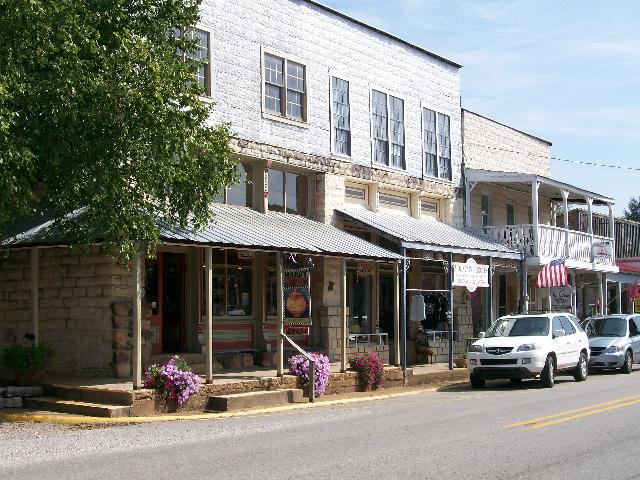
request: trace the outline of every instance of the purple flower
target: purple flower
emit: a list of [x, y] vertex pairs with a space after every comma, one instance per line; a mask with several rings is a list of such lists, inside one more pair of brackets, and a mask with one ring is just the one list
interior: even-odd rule
[[[330, 373], [329, 364], [329, 358], [325, 355], [318, 353], [311, 353], [310, 356], [314, 359], [315, 365], [315, 396], [318, 397], [324, 393], [329, 380]], [[291, 374], [301, 377], [304, 385], [309, 384], [309, 361], [304, 355], [298, 354], [289, 358], [290, 369], [289, 370]]]

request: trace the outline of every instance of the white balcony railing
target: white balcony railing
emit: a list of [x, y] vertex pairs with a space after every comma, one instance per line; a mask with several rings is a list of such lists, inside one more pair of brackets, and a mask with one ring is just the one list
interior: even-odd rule
[[615, 257], [603, 258], [594, 258], [593, 251], [594, 244], [609, 244], [611, 253], [613, 250], [613, 240], [610, 238], [595, 236], [585, 233], [547, 225], [538, 225], [538, 245], [536, 246], [534, 240], [534, 225], [506, 225], [504, 226], [493, 226], [483, 227], [483, 232], [495, 240], [511, 248], [525, 253], [529, 256], [560, 258], [565, 258], [588, 263], [593, 262], [605, 265], [615, 265]]

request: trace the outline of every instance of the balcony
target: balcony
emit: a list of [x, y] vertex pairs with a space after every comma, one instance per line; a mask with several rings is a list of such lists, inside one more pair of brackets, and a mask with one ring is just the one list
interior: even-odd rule
[[483, 227], [483, 232], [493, 239], [509, 247], [524, 253], [529, 257], [564, 258], [585, 263], [593, 263], [612, 266], [616, 264], [613, 254], [610, 258], [594, 257], [594, 246], [601, 245], [608, 246], [609, 251], [613, 252], [613, 239], [547, 225], [538, 225], [537, 236], [538, 241], [536, 246], [535, 226], [530, 224], [517, 225], [493, 226]]

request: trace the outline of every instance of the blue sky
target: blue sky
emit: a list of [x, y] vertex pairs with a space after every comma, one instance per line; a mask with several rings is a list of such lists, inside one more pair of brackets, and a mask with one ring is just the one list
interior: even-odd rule
[[553, 178], [616, 198], [616, 214], [621, 214], [631, 197], [640, 195], [640, 1], [612, 1], [433, 0], [321, 0], [327, 5], [462, 64], [462, 102], [464, 107], [551, 141], [553, 157], [581, 161], [636, 167], [638, 171], [619, 170], [552, 161]]

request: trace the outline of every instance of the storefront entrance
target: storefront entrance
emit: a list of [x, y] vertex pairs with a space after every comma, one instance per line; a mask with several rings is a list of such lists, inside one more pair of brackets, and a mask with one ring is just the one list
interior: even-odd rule
[[152, 341], [152, 354], [180, 352], [185, 350], [185, 320], [184, 316], [185, 288], [185, 255], [181, 253], [159, 252], [155, 259], [148, 261], [146, 265], [145, 292], [145, 302], [152, 308], [152, 314], [150, 318], [151, 328], [154, 333]]

